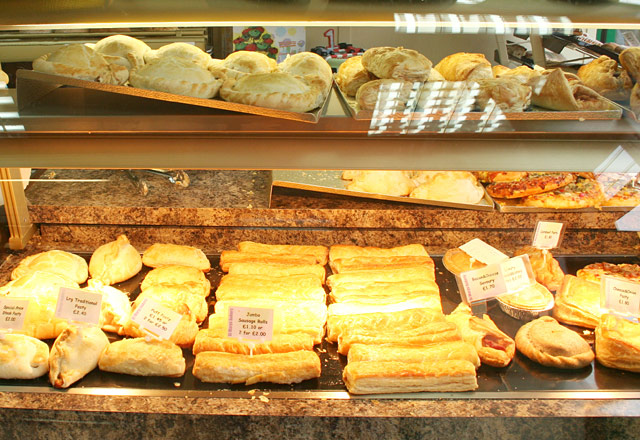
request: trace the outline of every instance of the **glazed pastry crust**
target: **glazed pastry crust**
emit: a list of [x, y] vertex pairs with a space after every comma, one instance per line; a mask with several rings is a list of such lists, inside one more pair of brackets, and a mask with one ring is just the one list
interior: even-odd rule
[[532, 91], [531, 87], [511, 78], [488, 78], [477, 80], [479, 91], [475, 102], [476, 109], [482, 111], [491, 109], [493, 105], [505, 112], [520, 112], [524, 111], [530, 106]]
[[300, 264], [294, 265], [274, 263], [240, 263], [233, 263], [228, 265], [228, 273], [231, 275], [268, 275], [274, 277], [287, 277], [297, 275], [312, 275], [316, 277], [324, 284], [326, 277], [326, 271], [323, 264]]
[[[178, 325], [171, 336], [169, 341], [182, 348], [190, 348], [193, 346], [199, 327], [194, 317], [183, 315]], [[148, 333], [136, 323], [130, 319], [124, 326], [121, 334], [133, 338], [143, 338], [148, 337]]]
[[432, 362], [448, 360], [464, 360], [472, 363], [476, 369], [481, 363], [476, 350], [472, 345], [463, 341], [448, 341], [420, 346], [407, 346], [394, 344], [386, 345], [375, 345], [355, 344], [351, 346], [348, 355], [348, 363], [357, 362], [382, 362], [395, 361], [405, 363], [413, 363]]
[[99, 360], [98, 367], [103, 371], [139, 376], [156, 376], [179, 377], [185, 373], [186, 363], [180, 348], [172, 342], [154, 340], [148, 341], [143, 338], [135, 338], [133, 339], [125, 339], [111, 343], [103, 353]]
[[600, 284], [579, 278], [572, 275], [565, 275], [562, 287], [556, 294], [555, 301], [555, 305], [553, 309], [553, 317], [562, 323], [589, 328], [596, 328], [599, 319], [602, 314], [600, 307]]
[[439, 295], [439, 289], [437, 284], [433, 281], [423, 281], [417, 280], [415, 281], [385, 282], [377, 282], [349, 284], [344, 284], [338, 287], [333, 288], [330, 293], [333, 302], [341, 302], [353, 297], [368, 296], [373, 299], [387, 296], [392, 297], [414, 292], [423, 292], [429, 295]]
[[296, 275], [288, 277], [276, 277], [252, 275], [225, 275], [221, 280], [215, 296], [217, 300], [252, 299], [260, 298], [278, 300], [313, 300], [323, 302], [325, 301], [325, 292], [319, 279], [312, 275]]
[[84, 283], [88, 277], [88, 268], [86, 260], [79, 256], [65, 251], [57, 250], [52, 250], [25, 257], [11, 273], [11, 279], [13, 280], [37, 271], [47, 272], [57, 274], [67, 278], [79, 284]]
[[[412, 104], [411, 97], [411, 93], [414, 89], [414, 82], [395, 79], [375, 79], [365, 83], [358, 88], [355, 96], [355, 100], [360, 110], [375, 110], [377, 106], [386, 110], [391, 109], [397, 112], [402, 112], [408, 107], [415, 107], [416, 103]], [[388, 193], [384, 192], [385, 194], [394, 195], [393, 193]], [[367, 192], [379, 192], [377, 191], [364, 191]], [[406, 194], [397, 194], [401, 196]]]
[[310, 255], [315, 257], [317, 264], [324, 265], [327, 263], [329, 250], [326, 246], [308, 245], [279, 245], [258, 243], [249, 241], [243, 241], [238, 244], [238, 249], [240, 252], [255, 253], [260, 253], [276, 255]]
[[142, 261], [144, 265], [155, 268], [157, 267], [171, 265], [181, 265], [194, 267], [204, 272], [208, 272], [211, 268], [210, 263], [205, 254], [199, 249], [194, 247], [182, 245], [157, 243], [146, 249], [142, 257]]
[[478, 387], [475, 368], [471, 362], [460, 360], [444, 360], [435, 362], [412, 363], [394, 362], [355, 362], [347, 364], [343, 372], [343, 379], [350, 393], [356, 394], [399, 393], [429, 391], [448, 392], [474, 390]]
[[226, 383], [250, 385], [261, 382], [267, 382], [285, 384], [297, 383], [319, 377], [321, 373], [320, 359], [315, 352], [306, 350], [286, 353], [273, 353], [250, 356], [238, 354], [219, 352], [202, 352], [196, 355], [193, 370], [193, 375], [203, 382]]
[[47, 344], [35, 338], [29, 336], [18, 334], [5, 334], [0, 341], [0, 379], [33, 379], [42, 376], [47, 373], [49, 366], [48, 362], [49, 354], [49, 348]]
[[413, 256], [397, 256], [395, 257], [358, 257], [337, 259], [332, 261], [331, 266], [333, 273], [342, 273], [366, 270], [371, 270], [418, 267], [421, 266], [430, 267], [434, 267], [434, 263], [430, 256], [419, 257]]
[[624, 101], [629, 99], [631, 89], [633, 85], [632, 81], [627, 72], [619, 67], [616, 61], [608, 57], [603, 55], [587, 64], [580, 67], [577, 74], [585, 86], [589, 87], [603, 96], [614, 101]]
[[284, 264], [302, 265], [309, 264], [316, 264], [316, 257], [312, 255], [306, 255], [302, 254], [296, 255], [287, 254], [285, 255], [265, 253], [245, 252], [230, 250], [221, 252], [220, 262], [220, 266], [223, 272], [228, 272], [230, 264], [239, 263], [261, 263]]
[[536, 281], [552, 291], [557, 291], [561, 286], [564, 278], [564, 274], [558, 262], [553, 256], [550, 251], [537, 249], [532, 246], [526, 246], [515, 251], [514, 256], [518, 256], [527, 254], [535, 275]]
[[513, 293], [504, 294], [499, 296], [499, 299], [506, 304], [516, 308], [528, 310], [538, 310], [550, 308], [553, 304], [554, 298], [550, 291], [540, 283], [536, 282], [528, 286]]
[[126, 324], [131, 314], [132, 307], [127, 294], [113, 287], [106, 285], [95, 279], [88, 280], [88, 286], [82, 289], [91, 292], [100, 293], [102, 296], [102, 300], [100, 320], [101, 329], [104, 331], [122, 334], [124, 325]]
[[434, 268], [425, 266], [414, 266], [414, 267], [390, 269], [366, 270], [343, 273], [330, 275], [327, 279], [327, 285], [332, 289], [346, 284], [350, 284], [376, 282], [388, 282], [411, 281], [411, 280], [422, 281], [428, 280], [435, 281], [435, 273]]
[[89, 264], [89, 271], [91, 277], [99, 280], [108, 285], [116, 284], [131, 278], [137, 274], [142, 268], [142, 259], [139, 253], [130, 243], [125, 235], [119, 235], [116, 240], [100, 246], [93, 252]]
[[206, 318], [208, 311], [208, 306], [205, 298], [201, 295], [195, 294], [183, 288], [179, 285], [156, 285], [150, 286], [140, 293], [132, 305], [134, 310], [141, 304], [144, 299], [149, 298], [184, 316], [193, 316], [197, 322], [202, 322]]
[[97, 367], [100, 356], [109, 344], [109, 340], [102, 330], [95, 326], [80, 327], [73, 325], [66, 328], [56, 339], [51, 349], [49, 360], [49, 378], [52, 385], [57, 388], [67, 388]]
[[373, 247], [364, 247], [352, 245], [334, 245], [329, 248], [329, 259], [332, 263], [333, 260], [361, 257], [386, 257], [409, 256], [428, 257], [429, 255], [425, 247], [420, 244], [411, 244], [407, 245], [389, 248]]
[[517, 349], [530, 359], [545, 366], [567, 369], [579, 369], [591, 364], [594, 358], [594, 354], [587, 342], [575, 332], [559, 324], [553, 317], [543, 316], [522, 326], [518, 331], [515, 338]]
[[425, 56], [414, 50], [408, 49], [401, 47], [377, 47], [366, 50], [362, 57], [362, 64], [365, 69], [377, 77], [385, 79], [397, 79], [409, 81], [418, 81], [422, 82], [427, 81], [433, 63]]
[[448, 81], [464, 81], [493, 78], [491, 63], [487, 60], [483, 54], [473, 53], [466, 53], [462, 52], [449, 55], [441, 60], [434, 68]]
[[354, 56], [356, 57], [349, 58], [339, 66], [335, 79], [337, 85], [344, 94], [348, 96], [355, 96], [359, 88], [364, 84], [376, 78], [375, 76], [365, 69], [362, 63], [362, 56]]
[[600, 319], [595, 331], [596, 360], [606, 367], [635, 372], [640, 372], [640, 325], [616, 316], [607, 314], [603, 314]]
[[484, 315], [482, 319], [476, 317], [471, 314], [471, 308], [462, 302], [451, 314], [446, 317], [447, 320], [457, 325], [464, 341], [473, 345], [477, 351], [482, 363], [496, 367], [504, 367], [508, 365], [515, 356], [516, 342], [498, 328], [488, 315]]
[[284, 334], [274, 335], [272, 340], [263, 342], [255, 341], [240, 341], [234, 338], [227, 337], [221, 329], [216, 328], [214, 329], [201, 329], [196, 336], [193, 348], [193, 354], [196, 355], [201, 352], [210, 351], [223, 352], [247, 355], [254, 355], [270, 353], [284, 353], [303, 350], [313, 350], [314, 342], [313, 338], [309, 335], [300, 333], [292, 334]]
[[211, 284], [202, 271], [197, 268], [189, 266], [173, 265], [169, 265], [156, 268], [147, 273], [139, 288], [143, 291], [153, 285], [159, 284], [162, 285], [178, 285], [186, 288], [190, 291], [196, 292], [205, 298], [210, 295], [211, 288]]
[[627, 49], [626, 49], [620, 53], [619, 58], [620, 63], [622, 66], [634, 80], [636, 83], [640, 83], [640, 47], [632, 47]]

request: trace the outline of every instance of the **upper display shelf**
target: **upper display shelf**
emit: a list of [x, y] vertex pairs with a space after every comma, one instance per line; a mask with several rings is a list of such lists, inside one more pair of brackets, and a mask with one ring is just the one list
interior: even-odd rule
[[4, 0], [0, 23], [0, 30], [21, 30], [91, 28], [123, 28], [175, 26], [186, 27], [245, 25], [259, 23], [265, 25], [285, 24], [305, 26], [382, 26], [419, 31], [421, 21], [437, 24], [435, 32], [478, 32], [478, 28], [497, 29], [516, 28], [525, 24], [529, 27], [556, 28], [568, 27], [608, 29], [640, 28], [640, 0], [423, 0], [419, 1], [369, 0], [188, 0], [177, 1], [170, 0]]

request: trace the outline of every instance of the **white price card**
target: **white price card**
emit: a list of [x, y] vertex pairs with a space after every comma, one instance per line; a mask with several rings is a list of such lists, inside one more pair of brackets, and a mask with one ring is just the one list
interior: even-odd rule
[[56, 317], [73, 321], [83, 322], [92, 324], [99, 325], [102, 300], [102, 295], [99, 293], [95, 293], [71, 288], [61, 287], [59, 293], [55, 313]]
[[640, 283], [633, 282], [615, 277], [605, 276], [601, 280], [601, 306], [604, 308], [622, 315], [638, 317], [640, 314]]
[[5, 329], [16, 329], [20, 330], [24, 327], [24, 323], [29, 303], [29, 299], [6, 298], [2, 298], [0, 301], [0, 328]]
[[234, 307], [228, 307], [228, 319], [227, 336], [230, 337], [245, 340], [251, 340], [270, 341], [273, 336], [274, 310], [266, 308]]
[[458, 247], [476, 260], [488, 265], [499, 263], [509, 259], [509, 257], [505, 254], [481, 240], [476, 238]]
[[533, 283], [534, 277], [529, 260], [528, 255], [524, 255], [508, 259], [507, 261], [497, 264], [493, 264], [482, 268], [461, 273], [459, 277], [461, 288], [461, 292], [464, 296], [469, 304], [479, 301], [486, 300], [506, 293], [515, 292]]
[[182, 315], [146, 297], [132, 314], [131, 319], [138, 324], [147, 332], [156, 338], [169, 340], [182, 318]]
[[533, 246], [539, 249], [552, 249], [558, 247], [561, 240], [564, 229], [564, 223], [558, 222], [539, 221], [534, 232], [533, 242]]

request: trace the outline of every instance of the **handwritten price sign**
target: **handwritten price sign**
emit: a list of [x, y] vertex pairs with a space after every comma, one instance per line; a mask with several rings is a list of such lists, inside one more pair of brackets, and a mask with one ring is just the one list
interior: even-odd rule
[[146, 297], [133, 313], [131, 319], [138, 324], [145, 330], [152, 335], [160, 339], [169, 339], [177, 327], [182, 317], [182, 315]]
[[461, 273], [458, 279], [460, 289], [467, 303], [471, 303], [489, 299], [507, 293], [517, 291], [533, 283], [534, 279], [533, 272], [530, 265], [528, 255], [523, 255], [509, 259], [501, 263], [491, 265], [478, 269]]
[[55, 314], [56, 317], [72, 321], [76, 321], [99, 325], [102, 300], [102, 295], [99, 293], [87, 292], [82, 290], [60, 287]]
[[564, 223], [558, 222], [538, 221], [534, 234], [533, 241], [533, 246], [539, 249], [552, 249], [558, 247], [561, 240], [564, 229]]
[[29, 304], [29, 300], [25, 299], [3, 298], [0, 301], [0, 328], [7, 329], [22, 329], [24, 326], [24, 322]]
[[636, 317], [640, 316], [640, 284], [615, 277], [603, 276], [601, 282], [601, 306], [619, 314]]
[[233, 338], [265, 341], [269, 341], [273, 338], [274, 309], [258, 308], [236, 307], [228, 307], [228, 317], [227, 336]]

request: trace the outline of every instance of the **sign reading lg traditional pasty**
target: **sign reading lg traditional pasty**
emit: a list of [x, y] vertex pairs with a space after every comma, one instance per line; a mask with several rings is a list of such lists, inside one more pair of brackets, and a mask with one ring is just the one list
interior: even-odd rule
[[153, 336], [160, 339], [170, 339], [182, 318], [182, 315], [154, 301], [149, 298], [145, 298], [132, 314], [131, 320], [137, 323], [147, 332]]
[[0, 328], [5, 329], [22, 329], [24, 326], [24, 322], [29, 304], [29, 300], [25, 299], [7, 298], [2, 298], [0, 301]]
[[228, 307], [228, 317], [227, 336], [243, 340], [259, 340], [263, 342], [272, 340], [273, 332], [274, 313], [273, 309], [261, 308], [235, 307]]
[[55, 314], [56, 317], [73, 321], [83, 322], [91, 324], [99, 325], [102, 300], [102, 295], [99, 293], [95, 293], [71, 288], [61, 287], [59, 291]]

